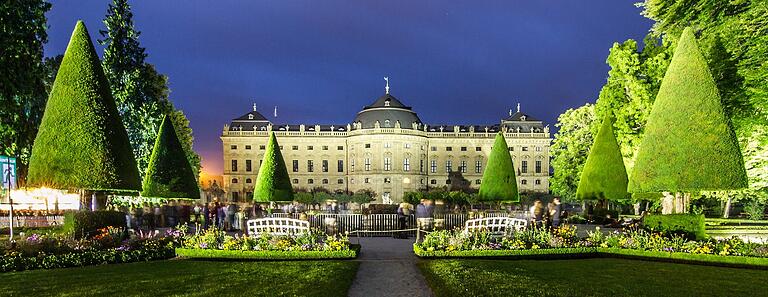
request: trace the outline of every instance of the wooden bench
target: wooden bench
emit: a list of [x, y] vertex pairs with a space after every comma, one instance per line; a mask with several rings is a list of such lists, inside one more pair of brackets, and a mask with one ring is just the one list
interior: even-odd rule
[[488, 217], [482, 218], [468, 220], [465, 222], [464, 233], [468, 233], [482, 231], [490, 232], [493, 235], [498, 236], [502, 236], [514, 231], [520, 231], [525, 229], [527, 225], [527, 221], [521, 219], [505, 217]]
[[247, 231], [249, 235], [258, 235], [262, 233], [269, 233], [273, 235], [292, 235], [300, 233], [309, 232], [310, 226], [309, 221], [287, 218], [263, 218], [261, 219], [253, 219], [247, 221]]

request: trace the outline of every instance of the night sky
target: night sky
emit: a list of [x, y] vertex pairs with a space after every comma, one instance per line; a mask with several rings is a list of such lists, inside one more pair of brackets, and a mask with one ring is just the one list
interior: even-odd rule
[[[413, 0], [369, 1], [290, 0], [268, 1], [196, 0], [156, 1], [133, 1], [134, 23], [141, 33], [140, 42], [147, 49], [148, 61], [169, 77], [172, 101], [187, 114], [194, 132], [195, 148], [203, 157], [204, 171], [215, 174], [222, 172], [222, 147], [219, 137], [224, 124], [249, 111], [255, 102], [263, 114], [276, 123], [309, 124], [349, 124], [358, 111], [384, 93], [384, 76], [390, 76], [392, 94], [414, 109], [426, 124], [495, 124], [519, 101], [524, 112], [541, 119], [553, 126], [558, 115], [567, 109], [594, 101], [607, 75], [606, 57], [613, 42], [643, 38], [653, 23], [641, 16], [633, 1], [610, 0], [420, 1]], [[95, 42], [110, 0], [96, 1], [52, 1], [53, 7], [49, 13], [49, 41], [45, 48], [47, 57], [63, 53], [77, 19], [83, 18]], [[273, 107], [278, 105], [278, 119], [272, 117]], [[100, 56], [103, 47], [96, 45]]]

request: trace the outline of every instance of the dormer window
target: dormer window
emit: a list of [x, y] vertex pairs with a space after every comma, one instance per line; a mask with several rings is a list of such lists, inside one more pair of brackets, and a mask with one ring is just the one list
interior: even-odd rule
[[526, 120], [526, 116], [524, 115], [523, 115], [520, 117], [521, 121], [525, 121]]
[[[388, 119], [387, 118], [384, 122], [385, 127], [390, 127], [390, 120]], [[387, 100], [386, 105], [388, 105], [388, 101]]]
[[385, 107], [389, 107], [390, 105], [390, 100], [388, 99], [384, 101], [384, 105]]

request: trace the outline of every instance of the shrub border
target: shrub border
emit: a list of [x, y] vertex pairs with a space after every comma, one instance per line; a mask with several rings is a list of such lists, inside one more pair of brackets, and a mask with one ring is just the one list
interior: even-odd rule
[[518, 259], [573, 259], [596, 258], [614, 258], [689, 264], [726, 267], [758, 269], [768, 270], [768, 258], [764, 258], [740, 256], [723, 256], [707, 254], [695, 254], [679, 252], [663, 252], [613, 248], [575, 248], [524, 250], [480, 250], [458, 251], [426, 251], [414, 244], [414, 252], [418, 257], [428, 259], [453, 258], [470, 258], [503, 259], [513, 260]]
[[177, 257], [193, 259], [218, 260], [260, 260], [264, 261], [281, 260], [321, 260], [344, 259], [355, 259], [359, 255], [360, 245], [352, 244], [349, 250], [335, 251], [253, 251], [231, 250], [200, 249], [180, 248], [175, 249]]
[[53, 255], [46, 255], [25, 257], [23, 256], [4, 256], [0, 255], [0, 273], [16, 271], [65, 268], [127, 263], [142, 262], [158, 260], [166, 260], [174, 257], [173, 248], [162, 247], [155, 249], [146, 249], [126, 251], [107, 250], [95, 251], [85, 251], [75, 252]]

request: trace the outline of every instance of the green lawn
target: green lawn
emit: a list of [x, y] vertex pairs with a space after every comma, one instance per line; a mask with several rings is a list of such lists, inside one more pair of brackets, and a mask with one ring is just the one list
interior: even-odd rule
[[106, 265], [93, 267], [30, 271], [0, 274], [0, 295], [5, 296], [345, 296], [356, 274], [358, 262], [344, 261], [291, 261], [269, 262], [219, 262], [184, 260], [169, 260], [152, 262]]
[[436, 296], [768, 296], [768, 288], [765, 283], [768, 278], [768, 271], [666, 263], [604, 258], [599, 259], [565, 260], [482, 260], [454, 259], [422, 261], [419, 265]]

